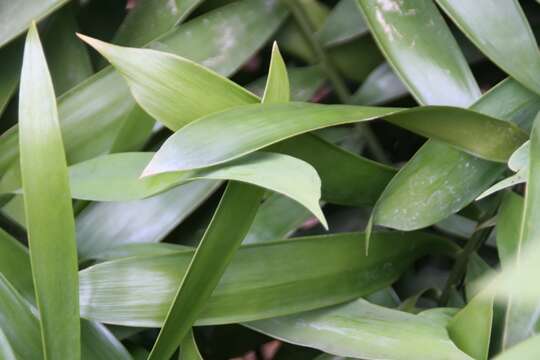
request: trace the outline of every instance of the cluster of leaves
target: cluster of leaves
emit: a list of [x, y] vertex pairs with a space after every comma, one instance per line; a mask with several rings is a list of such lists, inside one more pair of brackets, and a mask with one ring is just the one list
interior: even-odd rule
[[539, 310], [540, 291], [531, 283], [540, 269], [540, 134], [540, 55], [533, 32], [538, 24], [538, 4], [506, 0], [206, 0], [153, 0], [125, 1], [32, 0], [3, 2], [0, 6], [0, 110], [2, 134], [0, 140], [0, 356], [6, 359], [171, 359], [226, 359], [253, 351], [265, 359], [520, 359], [540, 357]]

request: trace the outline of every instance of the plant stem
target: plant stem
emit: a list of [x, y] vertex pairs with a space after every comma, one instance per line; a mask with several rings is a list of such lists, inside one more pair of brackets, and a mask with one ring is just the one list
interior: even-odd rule
[[[446, 306], [449, 300], [451, 290], [458, 286], [465, 274], [469, 258], [473, 253], [477, 251], [488, 238], [491, 231], [490, 227], [477, 230], [468, 241], [463, 249], [459, 254], [450, 273], [443, 291], [439, 300], [439, 306]], [[486, 221], [492, 218], [496, 212], [501, 201], [496, 201], [492, 207], [480, 218], [478, 224], [481, 225]]]
[[[351, 94], [345, 82], [337, 70], [321, 44], [314, 34], [315, 28], [302, 5], [300, 0], [283, 0], [291, 13], [300, 30], [300, 32], [306, 43], [315, 55], [317, 60], [325, 73], [333, 88], [340, 102], [346, 104], [350, 103]], [[365, 124], [359, 124], [367, 143], [368, 148], [376, 160], [385, 163], [390, 163], [390, 162], [383, 149], [372, 130]]]

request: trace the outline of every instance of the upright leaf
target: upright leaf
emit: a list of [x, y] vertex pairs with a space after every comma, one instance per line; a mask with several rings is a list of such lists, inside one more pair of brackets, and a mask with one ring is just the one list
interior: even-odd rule
[[412, 94], [421, 104], [438, 105], [470, 106], [480, 95], [480, 91], [475, 81], [463, 55], [443, 18], [432, 1], [416, 0], [395, 1], [357, 0], [360, 7], [364, 14], [371, 31], [387, 60], [407, 86]]
[[493, 321], [493, 307], [494, 295], [488, 290], [478, 294], [448, 322], [448, 332], [450, 337], [459, 348], [476, 360], [487, 360], [489, 352], [492, 325]]
[[[529, 160], [529, 170], [520, 230], [519, 234], [519, 238], [515, 248], [515, 261], [514, 266], [518, 272], [521, 267], [521, 261], [525, 254], [523, 249], [526, 247], [534, 247], [540, 245], [540, 224], [538, 220], [540, 217], [540, 183], [538, 180], [540, 176], [540, 115], [537, 115], [533, 129], [531, 133]], [[524, 299], [513, 292], [509, 296], [507, 308], [503, 346], [508, 348], [533, 335], [535, 331], [535, 325], [538, 319], [538, 299], [535, 306], [528, 299]]]
[[[264, 190], [249, 184], [244, 184], [230, 181], [210, 223], [193, 256], [186, 272], [178, 289], [161, 330], [149, 356], [149, 360], [154, 359], [162, 359], [170, 357], [197, 319], [220, 280], [233, 257], [249, 230], [264, 194]], [[290, 93], [287, 72], [277, 46], [273, 47], [271, 65], [263, 99], [268, 102], [289, 102]], [[211, 265], [213, 271], [207, 271]]]
[[59, 125], [54, 92], [36, 28], [32, 26], [28, 34], [25, 48], [19, 98], [19, 107], [21, 171], [33, 277], [40, 318], [41, 329], [45, 356], [51, 359], [80, 358], [80, 335], [77, 260], [75, 230], [64, 149]]
[[532, 91], [540, 95], [540, 80], [538, 76], [540, 69], [540, 55], [535, 37], [518, 1], [492, 0], [469, 1], [465, 0], [436, 0], [439, 5], [465, 34], [483, 53], [508, 74]]
[[204, 360], [199, 352], [192, 330], [185, 337], [180, 346], [180, 353], [179, 360]]
[[540, 356], [540, 335], [536, 335], [514, 346], [495, 357], [494, 356], [494, 360], [516, 360], [529, 359], [536, 358]]

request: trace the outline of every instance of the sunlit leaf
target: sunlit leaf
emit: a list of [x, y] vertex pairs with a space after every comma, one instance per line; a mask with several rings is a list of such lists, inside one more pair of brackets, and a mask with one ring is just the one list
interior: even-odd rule
[[79, 320], [77, 259], [74, 223], [65, 154], [59, 125], [54, 92], [36, 28], [32, 26], [27, 36], [21, 78], [19, 109], [21, 166], [22, 183], [28, 231], [32, 270], [39, 313], [43, 343], [43, 353], [50, 358], [72, 358], [76, 359], [80, 357], [80, 324]]

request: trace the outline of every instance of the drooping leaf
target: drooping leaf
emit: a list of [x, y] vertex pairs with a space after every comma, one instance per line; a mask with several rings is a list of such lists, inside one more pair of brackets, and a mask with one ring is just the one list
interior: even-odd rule
[[[450, 253], [454, 250], [445, 239], [421, 232], [401, 233], [375, 233], [368, 257], [364, 252], [365, 234], [359, 233], [328, 235], [242, 246], [198, 319], [197, 325], [221, 324], [255, 320], [315, 309], [351, 300], [390, 285], [414, 259], [428, 253]], [[193, 251], [185, 251], [172, 255], [128, 258], [94, 265], [80, 272], [81, 296], [81, 317], [118, 325], [159, 327], [162, 323], [175, 291], [193, 255]], [[287, 302], [282, 302], [285, 291], [287, 295]]]
[[466, 0], [436, 0], [439, 5], [465, 34], [483, 53], [508, 74], [535, 93], [540, 94], [540, 81], [536, 75], [540, 70], [540, 55], [537, 50], [538, 46], [533, 33], [520, 5], [517, 1], [501, 1], [483, 0], [471, 2]]
[[[507, 159], [516, 148], [526, 140], [526, 135], [516, 127], [504, 121], [499, 121], [477, 113], [457, 108], [443, 107], [425, 107], [406, 110], [398, 108], [369, 107], [340, 105], [326, 105], [303, 103], [289, 103], [291, 104], [247, 105], [209, 115], [189, 124], [168, 138], [142, 174], [146, 176], [166, 172], [202, 168], [226, 162], [288, 138], [321, 128], [370, 120], [382, 117], [395, 124], [428, 136], [435, 136], [450, 142], [459, 147], [495, 159]], [[492, 135], [484, 142], [479, 139], [488, 134]]]
[[3, 330], [0, 327], [0, 356], [5, 360], [15, 360], [17, 359], [15, 353], [8, 340]]
[[441, 321], [422, 314], [415, 315], [375, 305], [360, 299], [350, 303], [326, 309], [317, 310], [300, 314], [247, 323], [248, 327], [284, 341], [304, 346], [313, 347], [325, 352], [341, 356], [366, 359], [388, 359], [397, 360], [420, 359], [472, 359], [457, 348], [451, 341], [445, 328], [445, 323], [450, 320], [450, 316], [444, 314]]
[[80, 330], [78, 296], [78, 281], [75, 230], [69, 186], [68, 174], [63, 144], [59, 126], [54, 91], [35, 24], [30, 28], [25, 47], [19, 98], [19, 122], [21, 131], [20, 142], [22, 187], [24, 194], [25, 210], [27, 222], [32, 272], [40, 318], [44, 355], [51, 359], [80, 358]]
[[[504, 170], [503, 166], [487, 162], [451, 148], [439, 142], [428, 141], [400, 171], [387, 186], [376, 206], [374, 214], [376, 224], [403, 230], [413, 230], [431, 225], [458, 211], [471, 202], [500, 176]], [[484, 95], [474, 106], [473, 110], [503, 119], [512, 121], [526, 128], [534, 115], [540, 108], [540, 98], [512, 80], [506, 80]]]
[[352, 206], [373, 205], [386, 185], [395, 174], [396, 170], [388, 166], [370, 160], [347, 151], [340, 147], [332, 144], [313, 134], [304, 134], [279, 143], [275, 150], [306, 161], [314, 167], [321, 178], [322, 184], [322, 196], [324, 200], [332, 203]]
[[[186, 182], [203, 179], [208, 180], [233, 180], [253, 184], [285, 195], [299, 202], [307, 208], [325, 224], [325, 220], [319, 208], [320, 190], [320, 180], [315, 170], [307, 163], [286, 155], [261, 152], [257, 152], [225, 165], [194, 171], [161, 174], [140, 179], [140, 174], [152, 157], [154, 153], [123, 153], [113, 154], [89, 160], [71, 167], [70, 178], [73, 198], [102, 201], [123, 201], [140, 199], [154, 195]], [[294, 182], [289, 181], [292, 176]]]
[[32, 21], [40, 20], [67, 2], [67, 0], [35, 0], [31, 1], [1, 1], [0, 6], [0, 47], [5, 45], [8, 42], [26, 30], [30, 25]]

